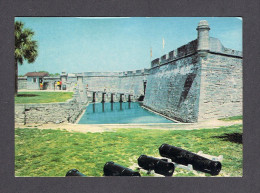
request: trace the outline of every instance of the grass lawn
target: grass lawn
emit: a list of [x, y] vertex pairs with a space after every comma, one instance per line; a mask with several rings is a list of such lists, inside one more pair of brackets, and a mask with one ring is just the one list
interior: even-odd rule
[[19, 92], [17, 96], [15, 98], [15, 102], [16, 104], [21, 103], [45, 103], [60, 102], [64, 102], [71, 98], [72, 98], [73, 92]]
[[[160, 156], [158, 149], [161, 144], [166, 143], [186, 149], [195, 153], [202, 151], [207, 154], [218, 156], [223, 154], [222, 169], [219, 176], [242, 176], [242, 145], [241, 141], [242, 133], [242, 125], [235, 125], [227, 127], [223, 127], [216, 129], [204, 129], [184, 131], [178, 130], [173, 131], [163, 130], [127, 129], [118, 129], [113, 132], [93, 133], [86, 133], [70, 132], [62, 130], [42, 130], [35, 128], [19, 129], [15, 129], [15, 176], [64, 176], [68, 170], [75, 168], [81, 172], [88, 176], [103, 176], [103, 165], [108, 161], [113, 161], [124, 166], [129, 167], [137, 164], [137, 158], [142, 154], [156, 157]], [[172, 176], [209, 176], [211, 175], [198, 172], [190, 172], [177, 168]], [[149, 176], [147, 174], [141, 173], [141, 175]]]
[[218, 119], [221, 120], [226, 121], [230, 121], [243, 120], [243, 116], [241, 114], [240, 116], [236, 116], [224, 118]]

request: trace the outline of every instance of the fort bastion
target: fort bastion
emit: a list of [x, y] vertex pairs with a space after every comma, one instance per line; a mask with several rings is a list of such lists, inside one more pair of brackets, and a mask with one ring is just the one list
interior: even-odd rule
[[[63, 89], [71, 91], [83, 92], [91, 103], [95, 98], [95, 102], [109, 102], [113, 97], [113, 101], [118, 101], [125, 97], [123, 101], [132, 100], [137, 100], [143, 97], [143, 103], [144, 107], [176, 120], [189, 123], [196, 122], [208, 119], [228, 117], [242, 114], [242, 52], [226, 48], [221, 43], [218, 39], [210, 36], [210, 27], [207, 21], [204, 20], [199, 22], [197, 29], [198, 34], [196, 39], [158, 58], [153, 60], [148, 68], [134, 71], [116, 72], [87, 72], [70, 74], [62, 73], [60, 77], [43, 77], [44, 89], [49, 90], [54, 90], [56, 81], [62, 80]], [[35, 89], [35, 86], [31, 87], [27, 77], [20, 77], [18, 81], [18, 89]]]

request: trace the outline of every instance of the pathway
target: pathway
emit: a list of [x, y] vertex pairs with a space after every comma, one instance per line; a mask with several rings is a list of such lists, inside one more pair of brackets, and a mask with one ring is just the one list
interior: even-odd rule
[[68, 123], [54, 124], [31, 124], [25, 125], [19, 124], [15, 124], [15, 128], [29, 128], [50, 129], [62, 129], [73, 132], [95, 132], [114, 131], [114, 129], [123, 128], [133, 128], [152, 129], [173, 130], [184, 130], [203, 129], [208, 128], [206, 129], [211, 129], [220, 127], [225, 126], [230, 126], [236, 124], [242, 124], [242, 120], [232, 121], [224, 121], [213, 119], [215, 120], [209, 120], [198, 123], [172, 123], [144, 124], [72, 124]]

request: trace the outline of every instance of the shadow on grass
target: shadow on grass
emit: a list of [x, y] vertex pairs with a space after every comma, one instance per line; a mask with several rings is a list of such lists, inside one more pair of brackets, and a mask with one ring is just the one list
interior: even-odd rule
[[219, 138], [224, 140], [222, 141], [229, 141], [235, 143], [242, 144], [242, 133], [228, 133], [224, 134], [220, 136], [214, 136], [211, 138]]
[[17, 97], [35, 97], [40, 95], [32, 94], [18, 94]]

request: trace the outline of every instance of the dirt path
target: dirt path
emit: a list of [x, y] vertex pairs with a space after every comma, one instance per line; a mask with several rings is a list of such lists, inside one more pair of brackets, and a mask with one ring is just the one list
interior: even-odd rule
[[236, 124], [242, 124], [242, 120], [234, 121], [209, 120], [198, 123], [174, 123], [168, 124], [170, 123], [148, 124], [90, 124], [71, 124], [67, 123], [57, 124], [29, 124], [27, 125], [15, 124], [15, 128], [29, 128], [50, 129], [62, 129], [73, 132], [98, 132], [113, 131], [118, 128], [133, 128], [152, 129], [173, 130], [184, 130], [203, 129], [207, 128], [210, 129], [217, 128], [223, 126], [228, 126]]

